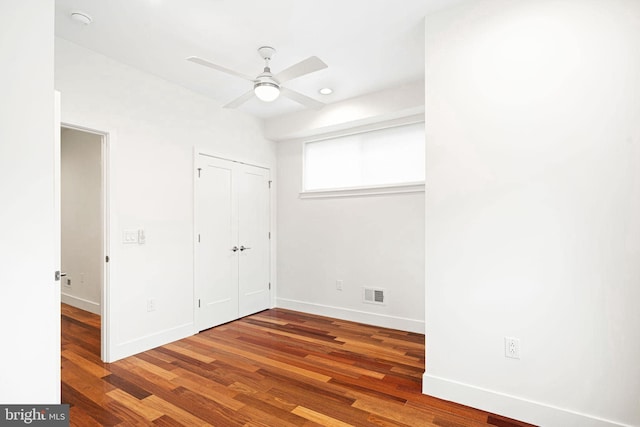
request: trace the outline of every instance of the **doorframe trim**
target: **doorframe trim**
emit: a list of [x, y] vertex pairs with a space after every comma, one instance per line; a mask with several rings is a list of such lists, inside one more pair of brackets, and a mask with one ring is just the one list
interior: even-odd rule
[[[111, 192], [112, 151], [115, 139], [115, 131], [111, 129], [107, 130], [103, 128], [88, 126], [76, 120], [61, 120], [60, 128], [67, 128], [101, 136], [101, 156], [102, 166], [101, 175], [102, 233], [103, 237], [102, 252], [102, 283], [100, 309], [101, 313], [101, 361], [108, 363], [112, 361], [112, 356], [111, 352], [112, 346], [111, 326], [113, 321], [110, 300], [111, 291], [110, 287], [111, 269], [111, 260], [113, 256], [111, 249], [111, 241], [116, 241], [111, 234], [114, 229], [111, 225], [111, 219], [114, 215], [113, 198]], [[110, 260], [106, 262], [105, 256], [109, 256]]]

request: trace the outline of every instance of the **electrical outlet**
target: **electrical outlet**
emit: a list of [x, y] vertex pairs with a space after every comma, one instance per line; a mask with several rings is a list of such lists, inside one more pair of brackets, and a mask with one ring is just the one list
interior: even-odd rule
[[156, 310], [156, 302], [154, 298], [149, 298], [147, 301], [147, 312], [151, 312]]
[[343, 290], [343, 280], [336, 280], [336, 290], [341, 291]]
[[520, 359], [520, 341], [518, 338], [508, 337], [504, 337], [505, 349], [505, 357], [510, 358], [516, 359]]

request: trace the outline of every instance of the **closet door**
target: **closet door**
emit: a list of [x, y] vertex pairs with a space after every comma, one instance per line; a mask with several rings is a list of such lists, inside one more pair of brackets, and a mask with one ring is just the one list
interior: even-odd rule
[[239, 187], [238, 199], [239, 203], [239, 229], [239, 237], [238, 241], [240, 246], [239, 263], [239, 318], [269, 308], [270, 304], [270, 287], [269, 280], [270, 274], [269, 230], [270, 208], [269, 171], [262, 168], [245, 165], [240, 165], [238, 177]]
[[195, 271], [196, 311], [195, 318], [198, 330], [203, 330], [238, 318], [238, 261], [237, 238], [238, 234], [237, 207], [237, 183], [235, 179], [235, 163], [202, 155], [199, 158], [199, 175], [196, 179], [195, 213], [196, 217], [196, 267]]
[[197, 174], [195, 191], [196, 257], [195, 276], [196, 312], [195, 316], [197, 329], [204, 330], [268, 308], [270, 304], [270, 242], [269, 238], [270, 210], [269, 170], [262, 168], [199, 154], [197, 161]]

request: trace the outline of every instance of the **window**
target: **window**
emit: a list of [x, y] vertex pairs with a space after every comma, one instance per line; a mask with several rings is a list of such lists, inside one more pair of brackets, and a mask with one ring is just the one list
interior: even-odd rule
[[424, 123], [410, 124], [305, 143], [304, 150], [304, 192], [314, 192], [387, 187], [396, 187], [408, 184], [423, 184], [425, 177], [425, 150]]

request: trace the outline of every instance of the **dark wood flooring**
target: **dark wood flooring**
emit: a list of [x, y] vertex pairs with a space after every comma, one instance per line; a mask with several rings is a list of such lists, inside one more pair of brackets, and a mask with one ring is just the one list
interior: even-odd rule
[[100, 362], [100, 317], [64, 304], [62, 310], [62, 402], [71, 404], [70, 417], [72, 426], [270, 426], [438, 426], [445, 427], [480, 426], [521, 427], [527, 424], [421, 394], [421, 376], [424, 370], [424, 335], [381, 328], [280, 309], [268, 310], [203, 332], [197, 335], [109, 364]]

